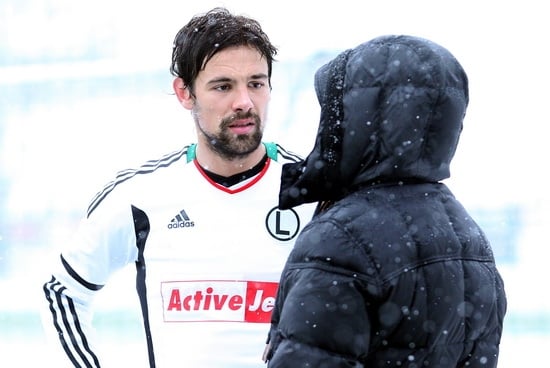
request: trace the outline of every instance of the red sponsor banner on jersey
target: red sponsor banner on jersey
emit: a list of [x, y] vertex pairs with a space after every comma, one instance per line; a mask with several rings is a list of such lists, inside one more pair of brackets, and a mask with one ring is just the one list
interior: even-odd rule
[[161, 288], [164, 322], [227, 322], [225, 321], [256, 323], [269, 323], [275, 299], [278, 284], [274, 282], [248, 281], [204, 280], [195, 280], [191, 281], [183, 281], [161, 282]]

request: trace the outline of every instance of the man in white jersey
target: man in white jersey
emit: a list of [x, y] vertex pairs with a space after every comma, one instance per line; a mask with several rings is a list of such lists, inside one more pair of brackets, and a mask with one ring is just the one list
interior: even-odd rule
[[62, 253], [50, 280], [44, 284], [43, 291], [51, 313], [45, 322], [46, 328], [53, 329], [70, 365], [77, 367], [101, 367], [103, 361], [91, 336], [92, 300], [114, 272], [134, 262], [136, 269], [136, 286], [143, 318], [148, 360], [142, 367], [263, 367], [262, 351], [258, 351], [258, 342], [266, 340], [278, 280], [287, 256], [300, 229], [311, 217], [313, 206], [282, 211], [277, 207], [282, 164], [299, 161], [299, 157], [276, 144], [262, 141], [271, 89], [272, 63], [277, 51], [256, 20], [229, 13], [226, 9], [218, 8], [192, 18], [175, 36], [171, 69], [175, 94], [183, 107], [191, 111], [196, 126], [197, 142], [133, 170], [122, 171], [92, 200], [73, 241]]

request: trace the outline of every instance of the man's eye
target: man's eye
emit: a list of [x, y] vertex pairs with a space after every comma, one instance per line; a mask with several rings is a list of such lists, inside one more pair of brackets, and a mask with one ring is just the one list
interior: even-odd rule
[[254, 88], [262, 88], [264, 85], [264, 83], [262, 82], [251, 82], [250, 85]]
[[228, 85], [221, 85], [217, 86], [213, 89], [220, 91], [226, 91], [230, 89], [230, 86]]

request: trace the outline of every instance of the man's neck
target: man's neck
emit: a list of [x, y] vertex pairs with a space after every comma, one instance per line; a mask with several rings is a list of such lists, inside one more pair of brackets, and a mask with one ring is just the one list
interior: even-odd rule
[[259, 163], [264, 157], [266, 153], [265, 146], [261, 144], [252, 152], [246, 156], [229, 160], [212, 151], [203, 144], [197, 144], [196, 158], [201, 167], [213, 173], [221, 176], [228, 177], [249, 170]]

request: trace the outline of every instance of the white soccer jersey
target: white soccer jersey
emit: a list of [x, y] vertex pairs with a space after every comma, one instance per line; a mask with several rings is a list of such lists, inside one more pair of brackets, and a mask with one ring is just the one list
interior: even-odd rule
[[281, 271], [299, 230], [311, 219], [314, 205], [307, 205], [284, 211], [277, 209], [282, 163], [298, 161], [297, 156], [272, 143], [265, 143], [269, 159], [260, 173], [235, 187], [227, 188], [217, 184], [207, 177], [195, 160], [195, 144], [155, 161], [150, 161], [138, 169], [121, 172], [90, 204], [87, 217], [82, 221], [74, 244], [61, 255], [62, 267], [44, 287], [55, 326], [66, 354], [76, 367], [98, 367], [102, 359], [89, 343], [90, 305], [93, 294], [104, 285], [112, 273], [130, 263], [136, 263], [137, 290], [143, 315], [149, 360], [143, 367], [171, 367], [264, 367], [261, 356], [269, 327], [270, 316]]

